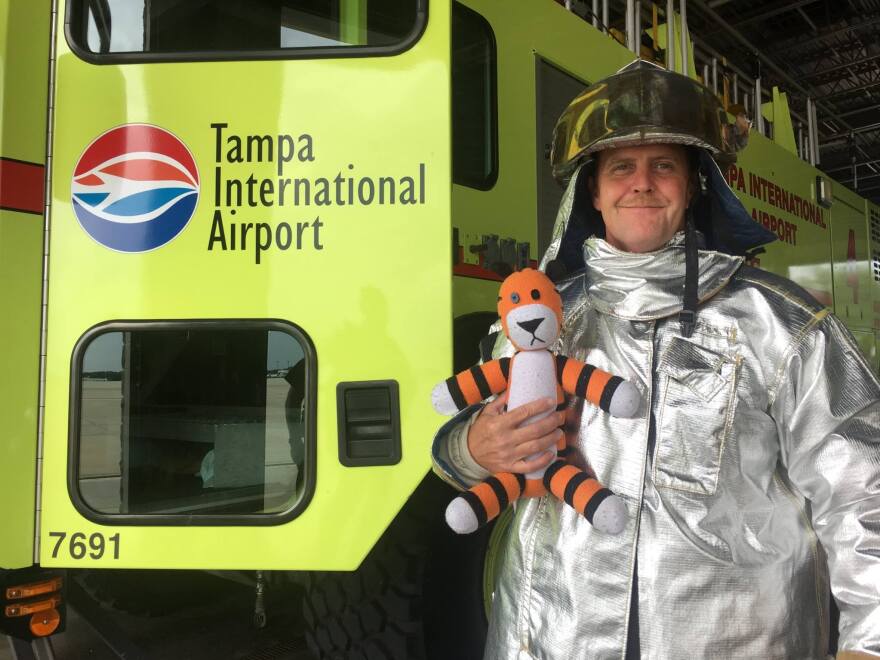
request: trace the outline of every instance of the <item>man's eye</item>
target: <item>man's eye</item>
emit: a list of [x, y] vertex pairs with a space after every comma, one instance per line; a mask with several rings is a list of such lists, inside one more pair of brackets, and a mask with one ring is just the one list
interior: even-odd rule
[[659, 162], [654, 165], [658, 170], [665, 171], [673, 171], [674, 167], [673, 163], [664, 161]]

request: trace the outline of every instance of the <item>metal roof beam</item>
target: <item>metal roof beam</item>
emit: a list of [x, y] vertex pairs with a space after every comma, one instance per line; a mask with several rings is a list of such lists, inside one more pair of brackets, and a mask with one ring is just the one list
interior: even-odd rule
[[[815, 86], [819, 88], [828, 90], [826, 94], [836, 94], [839, 92], [842, 94], [848, 89], [860, 83], [865, 83], [871, 79], [865, 77], [872, 72], [861, 71], [861, 72], [848, 69], [829, 76], [825, 78], [815, 79], [811, 79], [811, 83]], [[865, 102], [872, 102], [874, 99], [863, 96], [857, 96], [853, 99]], [[836, 109], [842, 106], [847, 104], [845, 99], [834, 103]], [[841, 116], [836, 111], [835, 116]], [[852, 107], [852, 104], [845, 107]]]
[[858, 108], [835, 114], [836, 117], [843, 117], [870, 111], [880, 109], [880, 104], [876, 104], [874, 105], [866, 106]]
[[872, 76], [875, 72], [875, 68], [868, 65], [863, 65], [858, 69], [849, 68], [820, 78], [814, 78], [808, 75], [802, 76], [806, 80], [810, 80], [816, 87], [833, 86], [831, 92], [843, 91], [847, 87], [839, 85], [842, 82], [847, 82], [851, 85], [870, 81]]
[[824, 95], [815, 97], [816, 101], [821, 101], [839, 97], [847, 94], [860, 92], [871, 88], [880, 86], [880, 80], [878, 80], [870, 83], [838, 90]]
[[[880, 178], [880, 174], [869, 174], [867, 175], [858, 175], [857, 178], [858, 182], [869, 179]], [[848, 182], [852, 182], [854, 180], [851, 175], [847, 177], [843, 177], [836, 179], [844, 183]]]
[[[833, 53], [838, 51], [857, 52], [864, 49], [864, 42], [860, 39], [854, 38], [845, 41], [833, 42], [828, 42], [810, 51], [804, 52], [795, 52], [790, 49], [785, 54], [795, 57], [799, 65], [808, 65], [822, 62], [838, 57]], [[792, 49], [796, 48], [796, 45], [792, 45]], [[773, 55], [777, 57], [782, 55]]]
[[841, 133], [836, 135], [829, 136], [828, 140], [848, 137], [851, 133], [856, 134], [860, 133], [880, 130], [880, 122], [876, 122], [876, 123], [858, 127], [852, 129], [852, 130], [845, 133]]
[[855, 66], [880, 59], [880, 53], [847, 62], [805, 74], [805, 78], [811, 78], [820, 77], [826, 74], [845, 69], [851, 66]]
[[797, 0], [793, 1], [787, 0], [768, 10], [747, 17], [733, 24], [734, 27], [737, 27], [758, 21], [801, 8], [806, 5], [813, 4], [819, 0]]
[[793, 48], [798, 48], [808, 46], [822, 42], [826, 39], [842, 32], [852, 31], [855, 32], [872, 27], [880, 23], [880, 15], [875, 14], [867, 16], [856, 16], [851, 18], [860, 21], [855, 24], [851, 24], [829, 31], [823, 32], [807, 39], [802, 39], [795, 37], [791, 40], [784, 40], [768, 50], [768, 52], [779, 52]]
[[[880, 185], [874, 185], [867, 188], [859, 188], [857, 192], [863, 196], [867, 193], [870, 193], [874, 191], [880, 191]], [[871, 201], [876, 204], [877, 203], [876, 199]], [[872, 194], [871, 197], [875, 197]]]
[[[823, 171], [828, 174], [833, 172], [847, 170], [851, 169], [852, 164], [848, 164], [832, 168], [826, 169], [823, 168]], [[880, 159], [873, 159], [875, 160], [861, 161], [855, 163], [856, 166], [868, 166], [878, 164], [880, 164]]]
[[813, 32], [818, 32], [818, 29], [814, 22], [811, 20], [802, 7], [797, 7], [797, 11], [802, 17], [808, 25], [809, 25]]

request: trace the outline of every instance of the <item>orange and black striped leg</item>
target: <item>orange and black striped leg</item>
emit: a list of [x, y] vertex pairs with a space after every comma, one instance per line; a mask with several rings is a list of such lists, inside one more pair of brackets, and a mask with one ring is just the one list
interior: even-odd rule
[[597, 530], [611, 534], [619, 534], [626, 525], [626, 510], [622, 500], [610, 490], [604, 487], [594, 478], [585, 472], [558, 459], [548, 467], [544, 475], [544, 486], [556, 497], [573, 508], [586, 518]]
[[500, 473], [489, 477], [454, 499], [448, 506], [446, 512], [447, 523], [456, 533], [464, 534], [473, 532], [496, 517], [510, 504], [521, 496], [526, 486], [526, 479], [522, 474]]

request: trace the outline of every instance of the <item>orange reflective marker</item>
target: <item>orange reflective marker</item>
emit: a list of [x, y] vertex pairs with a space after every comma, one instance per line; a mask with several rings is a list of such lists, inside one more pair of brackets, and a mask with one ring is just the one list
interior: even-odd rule
[[31, 619], [29, 625], [30, 630], [33, 635], [37, 637], [44, 637], [50, 635], [59, 627], [61, 618], [59, 612], [53, 608], [34, 614]]
[[28, 598], [60, 590], [62, 585], [62, 577], [57, 577], [50, 580], [34, 583], [9, 587], [6, 590], [6, 599], [9, 600]]
[[12, 605], [5, 606], [5, 616], [10, 618], [24, 616], [50, 610], [56, 608], [61, 602], [61, 597], [57, 595], [47, 599]]

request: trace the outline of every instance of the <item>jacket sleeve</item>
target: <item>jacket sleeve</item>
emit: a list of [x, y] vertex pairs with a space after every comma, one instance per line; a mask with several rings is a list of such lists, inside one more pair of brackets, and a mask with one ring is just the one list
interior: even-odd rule
[[807, 500], [812, 524], [828, 557], [831, 588], [841, 613], [839, 649], [880, 654], [880, 383], [843, 324], [830, 314], [821, 311], [794, 341], [779, 368], [777, 381], [771, 389], [771, 412], [778, 425], [782, 460], [792, 483]]
[[[441, 427], [435, 436], [432, 446], [432, 470], [442, 479], [454, 487], [464, 491], [492, 474], [476, 462], [471, 455], [467, 443], [467, 436], [471, 425], [482, 409], [482, 403], [464, 409]], [[490, 327], [489, 333], [479, 342], [480, 364], [505, 356], [509, 357], [512, 352], [510, 345], [502, 333], [500, 320]]]
[[483, 406], [476, 405], [465, 409], [441, 427], [434, 439], [432, 449], [432, 464], [434, 472], [442, 479], [451, 485], [461, 490], [466, 489], [489, 476], [490, 472], [486, 470], [473, 459], [467, 446], [467, 436], [471, 425]]

